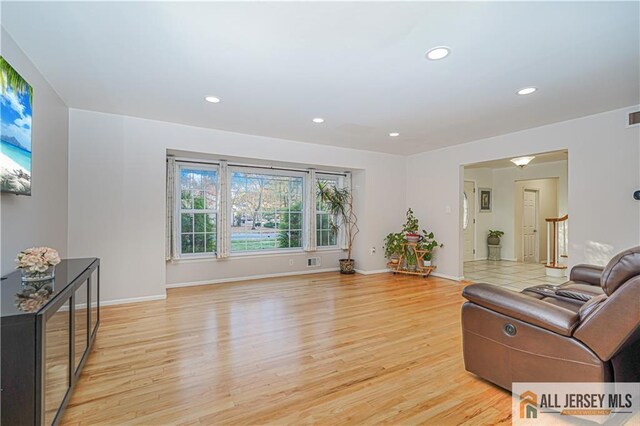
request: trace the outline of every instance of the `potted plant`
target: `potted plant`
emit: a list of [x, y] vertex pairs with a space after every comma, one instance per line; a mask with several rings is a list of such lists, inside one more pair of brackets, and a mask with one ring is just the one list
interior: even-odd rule
[[404, 244], [406, 240], [403, 233], [389, 233], [386, 237], [384, 241], [384, 245], [385, 257], [390, 260], [391, 263], [396, 264], [399, 262], [399, 258], [402, 253]]
[[488, 238], [487, 239], [487, 243], [490, 245], [499, 245], [500, 243], [500, 237], [504, 235], [504, 231], [494, 230], [489, 230]]
[[422, 236], [418, 233], [419, 229], [418, 219], [415, 217], [413, 212], [411, 208], [409, 208], [406, 214], [406, 221], [403, 227], [403, 231], [406, 235], [406, 239], [408, 243], [416, 243], [420, 241]]
[[418, 249], [426, 252], [422, 259], [423, 264], [420, 266], [431, 266], [433, 255], [433, 251], [438, 247], [443, 247], [443, 244], [437, 242], [434, 238], [434, 232], [427, 232], [426, 230], [422, 230], [422, 240], [418, 244]]
[[318, 181], [317, 186], [317, 194], [322, 203], [326, 204], [329, 213], [338, 218], [338, 223], [332, 223], [332, 226], [336, 232], [340, 226], [344, 227], [346, 237], [347, 249], [347, 258], [343, 259], [339, 259], [340, 267], [340, 272], [344, 274], [351, 274], [355, 273], [354, 264], [355, 263], [351, 256], [355, 236], [359, 233], [359, 229], [357, 225], [357, 217], [354, 212], [353, 207], [354, 201], [352, 192], [346, 188], [339, 188], [333, 185], [329, 185], [322, 181]]

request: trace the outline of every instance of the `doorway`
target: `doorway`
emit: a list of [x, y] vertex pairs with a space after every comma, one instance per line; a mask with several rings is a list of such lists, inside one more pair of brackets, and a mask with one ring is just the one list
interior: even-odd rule
[[475, 259], [475, 228], [476, 224], [475, 215], [475, 182], [471, 181], [464, 181], [463, 202], [463, 231], [464, 249], [463, 254], [464, 261], [470, 261]]
[[522, 223], [523, 261], [526, 263], [539, 263], [539, 242], [537, 225], [539, 212], [538, 205], [539, 194], [538, 190], [524, 189], [522, 211]]

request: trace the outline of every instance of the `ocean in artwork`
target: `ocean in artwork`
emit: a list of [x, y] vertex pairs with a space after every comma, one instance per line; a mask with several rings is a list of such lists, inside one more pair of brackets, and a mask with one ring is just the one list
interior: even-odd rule
[[31, 135], [32, 113], [32, 88], [4, 58], [0, 57], [0, 116], [1, 120], [0, 133], [0, 189], [4, 192], [31, 195], [31, 170], [32, 150], [31, 146], [32, 140]]

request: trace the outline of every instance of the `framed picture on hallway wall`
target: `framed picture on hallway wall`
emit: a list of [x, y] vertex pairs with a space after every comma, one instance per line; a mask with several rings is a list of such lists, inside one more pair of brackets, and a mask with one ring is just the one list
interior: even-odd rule
[[479, 212], [491, 212], [492, 208], [492, 188], [479, 188]]

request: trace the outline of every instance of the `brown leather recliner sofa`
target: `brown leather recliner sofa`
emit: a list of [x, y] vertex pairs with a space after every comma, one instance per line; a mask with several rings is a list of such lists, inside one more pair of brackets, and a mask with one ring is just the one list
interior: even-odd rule
[[515, 382], [640, 382], [640, 246], [625, 251], [613, 258], [605, 268], [580, 264], [572, 269], [569, 282], [559, 286], [540, 286], [529, 288], [519, 293], [488, 284], [473, 284], [464, 288], [463, 295], [467, 300], [462, 307], [462, 326], [464, 361], [466, 370], [509, 390]]

